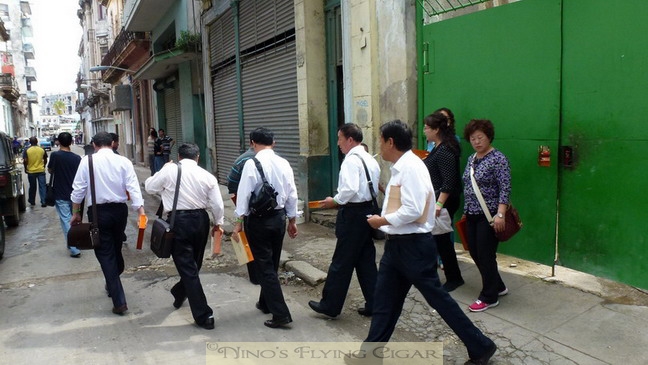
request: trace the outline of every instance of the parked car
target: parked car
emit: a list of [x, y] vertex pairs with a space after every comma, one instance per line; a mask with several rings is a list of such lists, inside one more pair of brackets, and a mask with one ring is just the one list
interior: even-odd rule
[[52, 145], [52, 143], [49, 137], [44, 137], [39, 139], [39, 146], [47, 151], [51, 151]]
[[22, 167], [18, 163], [12, 148], [12, 139], [3, 132], [0, 132], [0, 215], [3, 219], [0, 219], [0, 259], [3, 257], [5, 248], [5, 224], [9, 227], [14, 227], [19, 225], [20, 215], [26, 208], [24, 192]]

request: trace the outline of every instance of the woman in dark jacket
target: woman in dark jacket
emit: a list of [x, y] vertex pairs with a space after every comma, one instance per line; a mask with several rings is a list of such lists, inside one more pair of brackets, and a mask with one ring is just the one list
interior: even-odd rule
[[[459, 167], [460, 147], [455, 135], [455, 131], [446, 114], [440, 110], [424, 118], [424, 133], [429, 143], [433, 142], [435, 146], [424, 160], [430, 174], [437, 201], [436, 206], [436, 216], [440, 215], [441, 209], [446, 208], [452, 220], [452, 218], [459, 207], [460, 202], [461, 184]], [[440, 257], [443, 263], [446, 281], [443, 285], [444, 289], [449, 292], [464, 284], [457, 260], [453, 242], [450, 232], [442, 234], [434, 235]]]

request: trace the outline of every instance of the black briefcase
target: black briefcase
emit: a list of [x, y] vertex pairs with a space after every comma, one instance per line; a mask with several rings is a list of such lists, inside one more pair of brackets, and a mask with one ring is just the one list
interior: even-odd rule
[[170, 258], [174, 240], [174, 233], [171, 231], [170, 224], [161, 218], [157, 218], [154, 222], [152, 226], [151, 237], [151, 250], [155, 253], [157, 257], [162, 258]]
[[82, 223], [71, 226], [67, 236], [68, 247], [75, 247], [80, 250], [88, 250], [98, 248], [100, 245], [99, 231], [98, 228], [92, 228], [92, 223]]

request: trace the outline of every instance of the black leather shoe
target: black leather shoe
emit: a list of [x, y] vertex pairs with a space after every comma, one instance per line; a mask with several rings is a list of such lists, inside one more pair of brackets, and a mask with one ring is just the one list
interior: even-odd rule
[[186, 297], [180, 298], [178, 298], [174, 296], [174, 300], [175, 299], [173, 303], [174, 308], [179, 309], [183, 304], [186, 299]]
[[443, 289], [447, 291], [448, 293], [453, 291], [457, 288], [461, 286], [465, 283], [464, 280], [461, 280], [457, 281], [447, 281], [447, 282], [443, 284]]
[[123, 315], [128, 309], [127, 305], [121, 305], [123, 306], [115, 307], [112, 309], [112, 313], [119, 315]]
[[329, 313], [321, 307], [320, 303], [315, 301], [309, 301], [308, 304], [311, 309], [316, 312], [330, 317], [335, 317], [338, 315]]
[[362, 308], [358, 308], [357, 311], [360, 315], [368, 317], [371, 317], [372, 315], [372, 311], [370, 310], [368, 310], [364, 307], [360, 307]]
[[255, 307], [263, 313], [265, 314], [269, 314], [270, 312], [266, 307], [262, 307], [260, 303], [261, 302], [256, 302]]
[[464, 365], [484, 365], [488, 364], [488, 363], [496, 351], [497, 347], [494, 343], [492, 347], [492, 348], [489, 349], [485, 354], [480, 357], [476, 359], [471, 359], [467, 361]]
[[288, 317], [280, 318], [275, 318], [268, 320], [264, 321], [264, 325], [271, 328], [277, 328], [282, 327], [292, 322], [292, 319], [289, 315]]
[[202, 328], [209, 330], [211, 330], [215, 328], [214, 319], [213, 317], [208, 317], [204, 322], [200, 323], [196, 322], [197, 325]]

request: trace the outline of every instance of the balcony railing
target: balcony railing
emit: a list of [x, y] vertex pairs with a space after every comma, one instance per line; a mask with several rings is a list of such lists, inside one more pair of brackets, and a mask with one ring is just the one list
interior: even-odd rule
[[24, 43], [23, 46], [23, 52], [26, 59], [35, 59], [35, 54], [34, 47], [32, 44], [28, 43]]
[[13, 102], [18, 100], [20, 96], [19, 88], [14, 76], [11, 74], [0, 74], [0, 91], [3, 97], [9, 101]]
[[148, 41], [147, 33], [143, 32], [131, 32], [122, 30], [117, 37], [111, 46], [107, 54], [103, 58], [101, 64], [111, 66], [120, 66], [115, 64], [115, 62], [127, 47], [130, 44], [137, 41]]
[[34, 67], [27, 66], [26, 68], [25, 66], [25, 77], [28, 81], [32, 81], [33, 82], [37, 80], [36, 73], [36, 71]]

